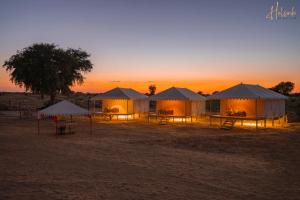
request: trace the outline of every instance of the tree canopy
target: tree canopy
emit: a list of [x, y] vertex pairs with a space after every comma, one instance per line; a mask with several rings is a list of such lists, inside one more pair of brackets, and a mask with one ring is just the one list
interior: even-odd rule
[[202, 92], [203, 91], [201, 91], [196, 92], [200, 95], [205, 96], [205, 97], [210, 95]]
[[146, 93], [145, 94], [145, 95], [150, 96], [154, 95], [156, 91], [157, 88], [156, 85], [152, 84], [148, 86], [149, 94], [148, 92]]
[[149, 90], [149, 95], [151, 96], [155, 94], [157, 87], [156, 89], [156, 85], [152, 84], [151, 85], [150, 84], [148, 88]]
[[9, 58], [3, 65], [6, 70], [10, 72], [10, 78], [12, 82], [21, 87], [24, 87], [26, 91], [31, 91], [39, 94], [43, 97], [44, 94], [48, 94], [51, 98], [51, 102], [54, 102], [57, 93], [65, 93], [70, 91], [70, 87], [76, 83], [81, 85], [84, 81], [84, 77], [82, 73], [90, 72], [93, 65], [89, 59], [90, 55], [86, 52], [80, 49], [71, 49], [73, 48], [63, 49], [54, 44], [38, 43], [25, 48]]
[[296, 85], [292, 82], [288, 81], [286, 82], [281, 82], [275, 86], [271, 88], [270, 89], [276, 92], [280, 93], [284, 95], [289, 95], [293, 90], [295, 86]]

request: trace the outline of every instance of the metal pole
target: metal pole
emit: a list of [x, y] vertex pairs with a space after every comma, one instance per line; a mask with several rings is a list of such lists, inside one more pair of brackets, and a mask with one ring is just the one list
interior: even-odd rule
[[38, 136], [40, 133], [40, 129], [39, 118], [38, 121]]
[[133, 99], [133, 114], [132, 115], [134, 120], [135, 111], [134, 108], [135, 102]]
[[127, 116], [126, 114], [127, 117], [126, 118], [128, 122], [128, 98], [127, 100]]
[[58, 135], [57, 130], [57, 119], [55, 120], [56, 128], [56, 135]]
[[90, 134], [92, 134], [92, 115], [90, 115]]
[[93, 111], [95, 114], [95, 108], [96, 110], [95, 105], [95, 100], [93, 100]]
[[255, 113], [256, 111], [255, 115], [257, 119], [257, 100], [256, 98], [255, 105]]
[[186, 109], [187, 105], [187, 101], [185, 101], [185, 124], [186, 122], [186, 118], [187, 114]]
[[256, 120], [256, 129], [258, 129], [258, 125], [257, 116], [257, 100], [256, 98], [255, 105], [255, 110], [256, 114], [255, 112]]

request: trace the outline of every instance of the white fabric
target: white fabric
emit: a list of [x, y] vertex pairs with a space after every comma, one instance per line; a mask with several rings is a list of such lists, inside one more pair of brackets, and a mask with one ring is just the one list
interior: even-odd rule
[[144, 113], [149, 112], [149, 102], [146, 98], [146, 100], [134, 100], [133, 103], [134, 109], [134, 113]]
[[203, 100], [207, 99], [205, 97], [190, 90], [186, 88], [180, 88], [172, 87], [159, 93], [150, 97], [150, 100]]
[[207, 98], [207, 99], [211, 100], [226, 99], [287, 99], [287, 97], [271, 90], [258, 85], [242, 84], [240, 84], [225, 90], [212, 95]]
[[89, 115], [90, 113], [89, 111], [78, 106], [68, 101], [64, 100], [48, 107], [42, 110], [38, 111], [38, 118], [40, 118], [42, 116], [59, 116], [76, 115]]
[[104, 93], [99, 94], [92, 98], [92, 100], [112, 99], [129, 99], [136, 100], [141, 99], [145, 99], [149, 98], [147, 96], [136, 91], [132, 89], [128, 88], [121, 88], [117, 87]]
[[279, 117], [285, 115], [285, 101], [283, 100], [266, 100], [265, 103], [265, 117], [268, 118]]
[[206, 106], [205, 101], [192, 101], [191, 104], [191, 115], [193, 116], [197, 116], [204, 115], [206, 110]]

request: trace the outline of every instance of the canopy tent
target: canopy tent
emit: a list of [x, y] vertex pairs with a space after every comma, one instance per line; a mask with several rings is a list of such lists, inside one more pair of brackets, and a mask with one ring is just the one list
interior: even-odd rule
[[220, 115], [224, 116], [236, 113], [244, 113], [245, 117], [262, 117], [267, 119], [276, 117], [285, 116], [285, 101], [287, 97], [271, 90], [258, 85], [244, 84], [242, 83], [240, 84], [225, 90], [212, 95], [207, 98], [209, 100], [220, 100]]
[[[92, 100], [96, 101], [100, 101], [102, 102], [102, 106], [100, 112], [103, 113], [108, 113], [118, 115], [126, 115], [128, 118], [128, 115], [132, 115], [145, 113], [149, 111], [149, 105], [148, 96], [147, 96], [129, 88], [121, 88], [117, 87], [104, 93], [99, 94], [92, 98]], [[94, 111], [96, 111], [95, 108]]]
[[89, 115], [90, 113], [89, 111], [78, 106], [66, 100], [63, 100], [42, 110], [38, 111], [38, 118], [40, 118], [44, 116], [57, 116], [80, 115]]
[[150, 100], [158, 102], [156, 104], [156, 113], [159, 115], [164, 113], [167, 114], [175, 116], [197, 116], [201, 115], [205, 113], [205, 102], [206, 98], [205, 97], [190, 90], [186, 88], [182, 88], [172, 87], [170, 88], [150, 97]]
[[39, 132], [39, 120], [44, 117], [48, 117], [67, 116], [89, 116], [91, 121], [92, 119], [89, 111], [78, 106], [66, 100], [63, 100], [42, 110], [38, 111], [38, 134]]

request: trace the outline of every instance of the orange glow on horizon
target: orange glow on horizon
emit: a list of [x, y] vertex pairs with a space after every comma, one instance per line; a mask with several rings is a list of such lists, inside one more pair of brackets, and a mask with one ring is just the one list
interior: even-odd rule
[[[185, 87], [190, 89], [196, 92], [201, 91], [204, 93], [210, 94], [215, 91], [220, 91], [233, 86], [242, 82], [252, 84], [258, 84], [268, 88], [273, 86], [277, 84], [282, 81], [291, 81], [295, 83], [295, 88], [293, 92], [300, 92], [300, 80], [296, 79], [287, 79], [275, 78], [271, 80], [269, 79], [264, 79], [259, 77], [250, 79], [251, 78], [237, 77], [241, 80], [235, 79], [227, 80], [219, 77], [203, 79], [204, 78], [195, 79], [179, 80], [174, 78], [174, 80], [171, 79], [167, 80], [145, 80], [141, 79], [137, 80], [134, 78], [130, 80], [123, 78], [118, 79], [114, 76], [110, 74], [105, 76], [103, 75], [98, 77], [96, 74], [87, 74], [85, 81], [83, 85], [74, 85], [71, 89], [75, 91], [82, 92], [98, 93], [103, 92], [118, 87], [132, 88], [140, 92], [144, 93], [148, 92], [148, 87], [150, 84], [154, 84], [158, 87], [156, 92], [159, 92], [173, 86], [178, 87]], [[22, 92], [25, 90], [17, 86], [12, 83], [9, 79], [9, 74], [2, 69], [0, 72], [0, 91], [17, 92]]]
[[[238, 80], [202, 80], [172, 81], [164, 81], [166, 80], [158, 81], [99, 81], [87, 81], [82, 85], [77, 85], [72, 88], [75, 91], [99, 93], [118, 87], [132, 88], [140, 92], [144, 93], [148, 92], [148, 86], [153, 83], [157, 88], [156, 92], [159, 92], [168, 88], [173, 87], [184, 87], [192, 90], [195, 92], [201, 91], [204, 93], [210, 94], [216, 91], [220, 91], [226, 89], [242, 82]], [[266, 81], [253, 80], [249, 81], [242, 81], [245, 83], [254, 84], [258, 84], [263, 86], [269, 88], [279, 83], [281, 81]], [[296, 86], [293, 92], [300, 92], [300, 88], [296, 85], [300, 84], [300, 80], [299, 82], [295, 82]]]

